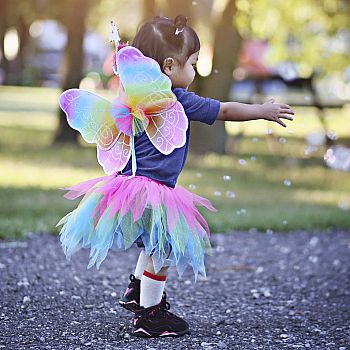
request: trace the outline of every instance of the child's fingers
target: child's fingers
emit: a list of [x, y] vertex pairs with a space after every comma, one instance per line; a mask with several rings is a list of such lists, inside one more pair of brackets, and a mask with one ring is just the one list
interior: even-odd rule
[[[280, 118], [282, 118], [287, 119], [293, 121], [293, 117], [289, 116], [290, 115], [281, 114], [277, 117]], [[284, 111], [283, 113], [285, 113]]]
[[282, 103], [280, 104], [279, 104], [281, 108], [285, 109], [289, 109], [292, 110], [291, 106], [290, 106], [287, 104]]
[[288, 126], [277, 117], [277, 118], [273, 120], [278, 123], [284, 127], [286, 127]]
[[282, 107], [281, 110], [282, 113], [285, 113], [294, 115], [295, 114], [293, 110], [289, 108], [290, 109]]

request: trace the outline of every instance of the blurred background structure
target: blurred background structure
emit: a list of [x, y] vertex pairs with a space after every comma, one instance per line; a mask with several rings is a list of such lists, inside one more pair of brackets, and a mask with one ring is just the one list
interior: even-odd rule
[[186, 15], [200, 37], [201, 43], [197, 77], [191, 88], [195, 93], [225, 101], [231, 100], [247, 103], [261, 103], [273, 96], [277, 102], [285, 102], [293, 106], [296, 112], [295, 120], [285, 128], [263, 120], [241, 123], [216, 123], [212, 126], [193, 123], [189, 163], [180, 179], [181, 184], [200, 194], [210, 197], [219, 209], [219, 214], [207, 215], [213, 231], [227, 231], [240, 228], [270, 230], [322, 227], [350, 227], [350, 0], [196, 0], [93, 0], [0, 0], [0, 165], [0, 237], [20, 235], [29, 230], [54, 231], [55, 220], [74, 206], [62, 200], [56, 189], [102, 173], [95, 159], [94, 147], [84, 145], [78, 134], [68, 126], [65, 116], [58, 108], [58, 96], [62, 90], [78, 87], [99, 93], [110, 99], [114, 98], [116, 84], [111, 67], [113, 48], [108, 42], [110, 18], [117, 23], [123, 41], [131, 42], [140, 23], [157, 15], [174, 18], [179, 13]]

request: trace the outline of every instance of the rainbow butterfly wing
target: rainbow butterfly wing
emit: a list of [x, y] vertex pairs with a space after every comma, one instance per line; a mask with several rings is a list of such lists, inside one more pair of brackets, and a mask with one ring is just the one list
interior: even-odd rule
[[162, 73], [158, 64], [156, 61], [143, 55], [139, 50], [131, 46], [127, 46], [118, 51], [116, 59], [120, 78], [122, 85], [127, 97], [127, 102], [128, 106], [135, 110], [142, 110], [148, 121], [146, 128], [146, 133], [153, 144], [158, 150], [164, 154], [170, 154], [176, 148], [182, 147], [186, 141], [186, 131], [188, 127], [188, 120], [181, 104], [177, 101], [176, 97], [171, 90], [171, 81], [166, 75]]
[[139, 108], [146, 112], [156, 113], [168, 108], [176, 102], [176, 97], [171, 90], [171, 81], [166, 75], [162, 73], [158, 64], [156, 61], [143, 55], [138, 49], [131, 46], [126, 46], [119, 50], [116, 57], [118, 71], [123, 88], [127, 96], [127, 105], [133, 109]]
[[[133, 145], [133, 119], [143, 121], [137, 125], [145, 130], [150, 140], [157, 149], [164, 154], [169, 154], [176, 148], [182, 147], [186, 141], [186, 131], [188, 127], [188, 120], [183, 108], [171, 90], [171, 81], [166, 75], [162, 73], [157, 62], [150, 58], [146, 57], [136, 48], [128, 46], [118, 51], [116, 59], [120, 81], [119, 97], [112, 103], [90, 92], [78, 89], [67, 90], [60, 96], [60, 106], [65, 111], [69, 125], [80, 132], [87, 142], [97, 144], [97, 158], [106, 173], [111, 174], [124, 168], [130, 158], [131, 152], [135, 156]], [[133, 158], [134, 166], [136, 171], [136, 162]]]
[[117, 128], [115, 119], [111, 115], [112, 104], [103, 98], [93, 93], [79, 89], [70, 89], [62, 93], [59, 100], [60, 106], [67, 116], [68, 124], [74, 129], [79, 131], [86, 142], [97, 144], [97, 157], [100, 164], [107, 174], [111, 174], [124, 168], [130, 157], [131, 151], [129, 142], [130, 138]]
[[131, 155], [130, 138], [129, 136], [121, 132], [115, 143], [112, 147], [108, 150], [97, 148], [97, 154], [98, 162], [102, 165], [105, 172], [109, 175], [119, 171], [123, 170], [127, 163]]
[[146, 129], [146, 132], [149, 138], [155, 147], [164, 154], [169, 154], [176, 148], [182, 147], [186, 142], [186, 131], [188, 127], [188, 120], [186, 116], [182, 105], [178, 101], [171, 108], [155, 115], [151, 115], [149, 118], [149, 123]]

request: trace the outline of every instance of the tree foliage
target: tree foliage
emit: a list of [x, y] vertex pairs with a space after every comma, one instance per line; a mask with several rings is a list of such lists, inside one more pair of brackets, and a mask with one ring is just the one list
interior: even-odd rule
[[271, 63], [290, 61], [297, 63], [299, 67], [301, 76], [307, 77], [316, 72], [323, 74], [329, 72], [342, 70], [349, 65], [350, 53], [350, 2], [346, 0], [292, 0], [288, 1], [280, 0], [237, 0], [238, 13], [237, 18], [237, 26], [243, 38], [256, 38], [268, 40], [272, 48], [269, 58]]

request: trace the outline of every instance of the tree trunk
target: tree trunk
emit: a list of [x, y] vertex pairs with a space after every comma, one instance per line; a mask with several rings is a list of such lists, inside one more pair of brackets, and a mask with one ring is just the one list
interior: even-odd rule
[[178, 0], [174, 1], [168, 1], [164, 2], [166, 5], [164, 9], [164, 12], [165, 10], [164, 16], [169, 17], [173, 20], [177, 15], [181, 14], [191, 19], [192, 13], [192, 5], [191, 1], [187, 0]]
[[144, 20], [148, 20], [154, 17], [156, 13], [156, 1], [154, 0], [143, 0], [143, 18]]
[[26, 51], [28, 47], [28, 43], [30, 38], [29, 35], [29, 27], [25, 20], [24, 15], [20, 14], [17, 21], [16, 25], [16, 29], [18, 34], [19, 40], [19, 49], [17, 57], [12, 62], [12, 71], [13, 69], [12, 75], [11, 84], [18, 85], [24, 85], [24, 77], [25, 61]]
[[0, 0], [0, 10], [1, 8], [0, 15], [0, 53], [1, 57], [0, 66], [0, 74], [2, 74], [2, 82], [0, 77], [0, 82], [4, 85], [6, 85], [8, 80], [8, 75], [9, 63], [5, 56], [4, 51], [4, 40], [7, 28], [8, 28], [7, 20], [8, 12], [8, 0]]
[[[201, 83], [201, 95], [217, 99], [221, 101], [228, 101], [229, 94], [233, 79], [232, 74], [237, 63], [239, 51], [241, 43], [241, 38], [234, 23], [234, 17], [236, 13], [236, 4], [235, 0], [229, 0], [220, 20], [216, 26], [215, 33], [213, 67], [213, 73], [207, 78], [203, 79], [203, 83]], [[209, 152], [225, 153], [227, 135], [224, 122], [218, 121], [211, 127], [201, 123], [196, 123], [193, 128], [191, 134], [191, 151], [201, 154]]]
[[[66, 0], [64, 3], [65, 19], [64, 24], [66, 25], [68, 38], [66, 49], [66, 67], [63, 82], [62, 89], [66, 90], [70, 88], [78, 88], [82, 78], [84, 58], [83, 47], [83, 43], [85, 31], [85, 21], [88, 10], [88, 1], [84, 0]], [[70, 127], [67, 122], [65, 114], [62, 110], [59, 110], [59, 125], [54, 138], [54, 143], [59, 143], [66, 142], [77, 143], [78, 132]]]

